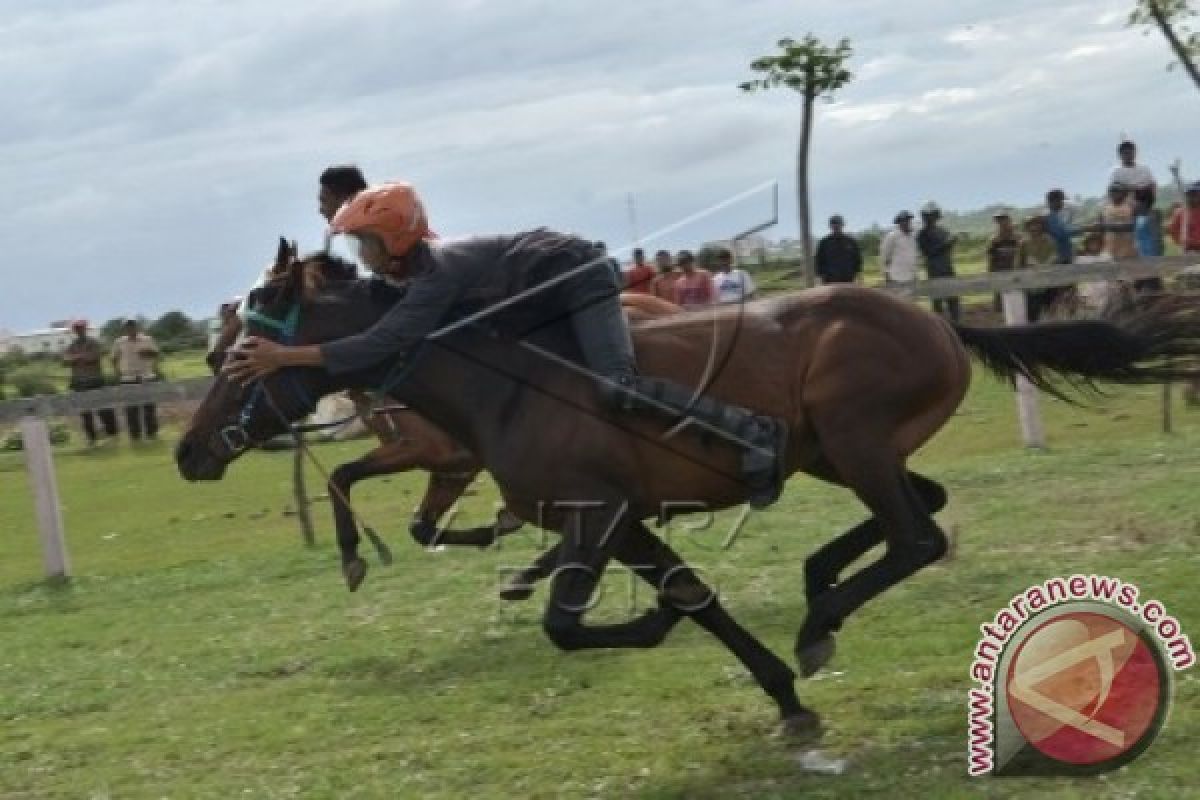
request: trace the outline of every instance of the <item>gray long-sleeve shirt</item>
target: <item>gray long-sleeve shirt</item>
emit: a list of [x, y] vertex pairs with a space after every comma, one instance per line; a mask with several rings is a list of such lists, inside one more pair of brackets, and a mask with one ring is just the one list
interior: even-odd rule
[[334, 375], [368, 369], [387, 359], [394, 359], [399, 366], [409, 360], [419, 344], [436, 331], [456, 308], [475, 295], [485, 304], [501, 299], [526, 283], [529, 273], [544, 259], [570, 255], [579, 264], [592, 256], [592, 244], [572, 236], [541, 230], [513, 235], [478, 237], [446, 242], [430, 242], [410, 256], [412, 270], [404, 296], [381, 318], [364, 332], [321, 345], [322, 359], [327, 370]]

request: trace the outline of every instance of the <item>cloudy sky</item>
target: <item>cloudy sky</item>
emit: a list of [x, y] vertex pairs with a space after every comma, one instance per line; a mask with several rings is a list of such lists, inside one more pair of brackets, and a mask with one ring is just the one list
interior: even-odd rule
[[[799, 117], [796, 101], [783, 93], [747, 96], [736, 89], [750, 62], [783, 35], [853, 39], [855, 82], [818, 113], [812, 188], [818, 220], [838, 210], [861, 227], [933, 198], [952, 208], [974, 208], [999, 200], [1030, 205], [1053, 183], [1087, 195], [1101, 192], [1122, 131], [1142, 142], [1143, 160], [1162, 174], [1176, 156], [1200, 174], [1196, 133], [1200, 99], [1182, 74], [1164, 70], [1170, 58], [1162, 41], [1123, 28], [1131, 0], [1060, 2], [959, 0], [810, 2], [806, 0], [425, 0], [4, 0], [0, 20], [0, 235], [5, 247], [0, 327], [19, 331], [78, 314], [98, 320], [129, 313], [157, 315], [174, 307], [205, 316], [259, 273], [281, 232], [315, 247], [323, 230], [315, 211], [315, 176], [330, 162], [356, 161], [373, 181], [403, 177], [420, 187], [439, 233], [452, 236], [551, 225], [622, 245], [631, 237], [626, 198], [634, 194], [643, 235], [767, 180], [782, 182], [784, 222], [774, 234], [794, 235], [794, 156]], [[734, 232], [769, 210], [762, 194], [648, 244], [678, 246]]]

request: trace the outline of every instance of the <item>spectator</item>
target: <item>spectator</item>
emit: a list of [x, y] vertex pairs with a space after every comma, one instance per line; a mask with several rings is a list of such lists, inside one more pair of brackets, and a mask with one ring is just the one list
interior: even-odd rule
[[362, 171], [355, 165], [338, 165], [329, 167], [322, 172], [319, 178], [318, 206], [320, 215], [329, 223], [342, 205], [368, 186]]
[[712, 304], [715, 300], [715, 288], [712, 275], [708, 270], [696, 268], [694, 255], [689, 251], [684, 250], [679, 253], [676, 260], [679, 267], [680, 273], [673, 286], [674, 298], [673, 302], [685, 308], [697, 308]]
[[[139, 331], [137, 321], [129, 318], [122, 327], [123, 334], [115, 340], [112, 355], [113, 362], [121, 383], [125, 385], [146, 383], [157, 380], [159, 352], [157, 345], [151, 337]], [[140, 405], [126, 406], [125, 411], [127, 426], [131, 439], [140, 440], [144, 432], [148, 439], [157, 439], [158, 427], [156, 407], [153, 402]]]
[[[942, 278], [955, 276], [953, 257], [956, 240], [946, 229], [939, 224], [943, 213], [936, 202], [929, 202], [921, 209], [922, 227], [917, 236], [917, 245], [925, 259], [928, 278]], [[954, 322], [959, 323], [961, 315], [959, 297], [936, 298], [932, 301], [934, 313], [946, 315]]]
[[[1075, 263], [1082, 264], [1108, 263], [1113, 260], [1110, 254], [1104, 250], [1104, 235], [1097, 231], [1092, 231], [1085, 236], [1083, 242], [1083, 252], [1076, 258]], [[1107, 301], [1110, 290], [1108, 281], [1088, 281], [1078, 284], [1076, 291], [1082, 304], [1087, 308], [1096, 309], [1102, 308]]]
[[633, 263], [629, 270], [625, 272], [625, 281], [624, 285], [627, 291], [646, 294], [653, 294], [653, 285], [656, 273], [654, 266], [646, 263], [644, 250], [640, 248], [635, 248], [632, 253]]
[[1053, 189], [1046, 194], [1046, 212], [1044, 216], [1047, 233], [1051, 236], [1056, 245], [1058, 264], [1071, 264], [1074, 259], [1073, 237], [1081, 233], [1077, 228], [1077, 214], [1075, 209], [1067, 205], [1065, 192], [1060, 189]]
[[1156, 181], [1152, 172], [1147, 168], [1136, 163], [1137, 149], [1135, 143], [1125, 139], [1120, 144], [1117, 151], [1120, 163], [1113, 169], [1109, 179], [1109, 185], [1118, 184], [1131, 189], [1150, 188], [1156, 188]]
[[1173, 241], [1182, 249], [1185, 254], [1194, 253], [1200, 253], [1200, 180], [1187, 185], [1185, 192], [1185, 202], [1183, 206], [1175, 210], [1168, 225], [1168, 232]]
[[831, 233], [820, 240], [815, 257], [815, 270], [823, 284], [852, 283], [857, 281], [864, 265], [860, 247], [855, 239], [844, 233], [844, 218], [840, 215], [834, 215], [829, 222]]
[[[1162, 213], [1156, 207], [1156, 190], [1152, 187], [1144, 187], [1134, 191], [1134, 240], [1138, 258], [1158, 258], [1165, 255]], [[1134, 281], [1134, 290], [1138, 292], [1150, 291], [1161, 292], [1165, 288], [1162, 279], [1157, 276]]]
[[[1022, 240], [1014, 224], [1011, 212], [1006, 209], [999, 209], [993, 215], [995, 230], [986, 247], [987, 271], [991, 273], [1011, 271], [1022, 267]], [[998, 293], [994, 298], [993, 307], [997, 312], [1003, 309], [1001, 297]]]
[[735, 268], [732, 253], [727, 249], [721, 248], [716, 251], [715, 258], [717, 272], [714, 278], [716, 294], [716, 302], [724, 304], [739, 303], [752, 299], [757, 290], [753, 279], [746, 271], [739, 268]]
[[[70, 368], [69, 390], [76, 392], [81, 392], [103, 388], [105, 381], [102, 364], [103, 350], [99, 342], [87, 334], [87, 323], [83, 320], [78, 320], [72, 323], [71, 328], [76, 337], [67, 348], [64, 355], [64, 361]], [[81, 412], [81, 422], [89, 446], [94, 446], [98, 440], [94, 417], [99, 416], [106, 437], [113, 437], [117, 435], [117, 423], [115, 411], [109, 407], [96, 412], [88, 411]]]
[[670, 253], [665, 250], [659, 250], [656, 254], [655, 259], [658, 275], [653, 284], [653, 295], [673, 303], [675, 302], [674, 284], [678, 280], [680, 273], [674, 269], [674, 262]]
[[[1057, 264], [1059, 256], [1057, 244], [1048, 231], [1044, 216], [1033, 216], [1025, 222], [1026, 236], [1020, 261], [1024, 268], [1052, 267]], [[1028, 318], [1030, 322], [1035, 322], [1042, 316], [1044, 311], [1052, 306], [1061, 293], [1057, 286], [1041, 290], [1034, 290], [1027, 292], [1028, 308]]]
[[912, 229], [913, 214], [905, 210], [896, 215], [894, 219], [895, 226], [883, 239], [881, 245], [881, 260], [886, 286], [910, 286], [916, 281], [917, 275], [918, 249]]
[[1134, 207], [1132, 197], [1127, 185], [1115, 183], [1110, 186], [1106, 201], [1102, 207], [1096, 226], [1105, 236], [1105, 249], [1115, 261], [1137, 258], [1137, 252], [1133, 234], [1134, 228]]

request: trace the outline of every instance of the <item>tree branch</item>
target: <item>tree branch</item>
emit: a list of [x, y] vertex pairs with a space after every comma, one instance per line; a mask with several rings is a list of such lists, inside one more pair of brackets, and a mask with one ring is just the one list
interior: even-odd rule
[[1200, 73], [1188, 49], [1177, 35], [1164, 10], [1156, 0], [1146, 0], [1147, 11], [1166, 39], [1182, 65], [1191, 77], [1199, 90], [1200, 88]]

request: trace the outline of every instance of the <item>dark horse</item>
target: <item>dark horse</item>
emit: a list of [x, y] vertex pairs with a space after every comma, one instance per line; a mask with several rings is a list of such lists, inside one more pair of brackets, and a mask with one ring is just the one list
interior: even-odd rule
[[[1192, 377], [1200, 364], [1200, 305], [1175, 297], [1145, 298], [1107, 318], [990, 330], [960, 327], [887, 293], [856, 287], [828, 287], [730, 307], [687, 313], [633, 326], [640, 369], [695, 386], [729, 402], [785, 419], [791, 428], [787, 466], [855, 491], [872, 516], [809, 556], [803, 570], [809, 610], [797, 636], [796, 653], [806, 676], [818, 669], [833, 655], [833, 636], [848, 616], [873, 597], [944, 555], [947, 540], [932, 518], [947, 502], [942, 486], [905, 468], [906, 460], [938, 431], [962, 401], [970, 380], [969, 350], [1005, 379], [1020, 375], [1053, 392], [1052, 378], [1142, 383]], [[509, 510], [528, 522], [561, 533], [543, 625], [547, 635], [560, 649], [656, 647], [685, 615], [710, 632], [736, 655], [778, 705], [786, 730], [807, 735], [819, 730], [818, 716], [798, 702], [792, 670], [732, 619], [717, 597], [643, 521], [670, 516], [672, 508], [724, 509], [743, 503], [749, 492], [738, 478], [738, 452], [708, 433], [677, 430], [654, 418], [619, 416], [603, 407], [592, 379], [576, 367], [578, 352], [567, 325], [540, 312], [559, 305], [536, 297], [461, 319], [430, 339], [392, 392], [468, 448], [494, 476]], [[334, 390], [380, 386], [387, 379], [388, 365], [335, 382], [323, 369], [284, 370], [246, 388], [219, 377], [191, 422], [175, 454], [181, 474], [189, 480], [217, 480], [247, 444], [276, 434], [308, 412], [315, 397]], [[328, 255], [304, 258], [252, 299], [264, 320], [299, 320], [294, 342], [315, 343], [362, 331], [384, 313], [389, 302], [361, 282], [319, 282], [334, 267]], [[611, 558], [627, 563], [658, 590], [659, 607], [625, 623], [589, 626], [582, 619], [601, 573]], [[846, 567], [881, 542], [887, 546], [879, 560], [844, 578]], [[251, 326], [251, 332], [274, 338], [277, 324]]]
[[[359, 554], [360, 535], [357, 519], [349, 500], [354, 486], [362, 480], [421, 469], [430, 473], [423, 496], [410, 524], [410, 534], [419, 545], [427, 547], [441, 545], [487, 548], [500, 537], [518, 531], [524, 523], [503, 508], [498, 512], [493, 525], [462, 530], [440, 529], [439, 524], [484, 469], [477, 458], [442, 430], [409, 407], [401, 405], [377, 406], [365, 392], [351, 391], [351, 397], [361, 420], [381, 444], [358, 459], [338, 465], [330, 474], [328, 487], [344, 578], [349, 589], [356, 592], [367, 575], [368, 564]], [[645, 294], [623, 293], [620, 301], [630, 321], [651, 319], [681, 312], [682, 308], [665, 300]], [[511, 577], [499, 594], [505, 600], [525, 599], [533, 593], [531, 583], [546, 575], [553, 566], [553, 553]], [[216, 374], [242, 331], [242, 321], [235, 313], [225, 314], [221, 331], [206, 361]], [[266, 269], [266, 276], [284, 276], [297, 257], [296, 245], [281, 236], [274, 263]], [[350, 269], [341, 279], [348, 280], [355, 274]]]

